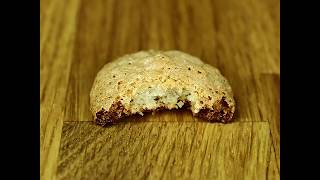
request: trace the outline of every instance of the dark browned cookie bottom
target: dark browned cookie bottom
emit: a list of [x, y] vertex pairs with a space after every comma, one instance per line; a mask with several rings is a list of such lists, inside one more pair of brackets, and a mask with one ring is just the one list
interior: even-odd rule
[[[229, 118], [232, 116], [232, 112], [230, 107], [228, 105], [224, 98], [223, 98], [215, 104], [212, 106], [214, 107], [212, 110], [208, 108], [204, 108], [199, 111], [200, 112], [196, 114], [196, 116], [205, 120], [209, 122], [216, 122], [227, 123], [232, 121], [232, 118]], [[103, 109], [96, 113], [96, 116], [95, 123], [101, 126], [106, 126], [114, 124], [118, 122], [123, 118], [128, 116], [135, 115], [128, 110], [124, 108], [120, 101], [119, 102], [113, 103], [108, 112], [104, 109]], [[150, 109], [142, 109], [141, 112], [145, 113], [150, 112], [154, 112], [164, 110], [168, 110], [168, 108], [164, 107], [158, 107], [160, 108], [148, 110]], [[186, 101], [181, 109], [189, 109], [190, 105], [190, 102]]]
[[222, 98], [220, 101], [215, 104], [213, 109], [205, 108], [202, 109], [195, 115], [210, 122], [218, 122], [227, 123], [231, 121], [233, 119], [229, 117], [233, 116], [232, 115], [231, 108], [230, 108], [225, 100], [225, 98]]

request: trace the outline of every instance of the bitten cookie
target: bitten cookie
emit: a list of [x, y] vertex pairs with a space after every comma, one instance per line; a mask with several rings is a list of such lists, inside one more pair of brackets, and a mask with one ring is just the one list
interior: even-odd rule
[[193, 115], [202, 118], [211, 122], [231, 122], [235, 108], [235, 103], [231, 87], [225, 78], [221, 74], [219, 70], [208, 64], [203, 63], [200, 59], [185, 53], [178, 51], [151, 51], [141, 51], [136, 53], [123, 56], [105, 65], [98, 73], [94, 81], [90, 94], [90, 107], [96, 123], [103, 126], [117, 122], [123, 117], [138, 114], [142, 115], [146, 112], [164, 109], [168, 110], [182, 108], [186, 107], [192, 111]]

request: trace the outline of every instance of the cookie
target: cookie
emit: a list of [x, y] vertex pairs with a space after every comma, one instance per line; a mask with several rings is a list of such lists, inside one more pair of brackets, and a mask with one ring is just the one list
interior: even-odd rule
[[231, 87], [225, 78], [221, 74], [219, 70], [195, 57], [179, 51], [143, 51], [123, 56], [105, 65], [97, 74], [90, 93], [90, 108], [96, 123], [103, 126], [120, 121], [124, 117], [136, 114], [142, 115], [147, 112], [153, 111], [186, 108], [191, 110], [194, 116], [197, 116], [211, 122], [221, 122], [226, 123], [231, 121], [235, 110], [235, 103]]

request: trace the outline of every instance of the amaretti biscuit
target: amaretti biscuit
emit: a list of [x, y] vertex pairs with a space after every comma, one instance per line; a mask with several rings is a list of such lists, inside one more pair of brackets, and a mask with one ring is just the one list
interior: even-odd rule
[[123, 56], [113, 61], [106, 64], [97, 74], [90, 93], [90, 107], [96, 123], [103, 126], [120, 121], [124, 117], [136, 114], [142, 115], [146, 112], [155, 111], [166, 109], [167, 110], [183, 108], [190, 109], [194, 115], [211, 122], [219, 122], [226, 123], [231, 121], [235, 110], [235, 103], [231, 87], [225, 77], [214, 67], [203, 62], [198, 58], [179, 51], [143, 51]]

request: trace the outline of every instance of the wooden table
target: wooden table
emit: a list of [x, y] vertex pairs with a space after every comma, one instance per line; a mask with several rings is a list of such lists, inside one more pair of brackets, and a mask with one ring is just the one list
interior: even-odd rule
[[[280, 38], [279, 11], [280, 4], [278, 0], [151, 0], [41, 0], [40, 15], [40, 76], [40, 114], [41, 118], [40, 137], [40, 175], [42, 180], [55, 179], [210, 179], [279, 179], [280, 169], [280, 118], [279, 114]], [[204, 61], [218, 67], [231, 83], [237, 103], [235, 122], [227, 125], [212, 123], [200, 122], [188, 112], [165, 112], [160, 114], [128, 119], [117, 125], [107, 128], [102, 128], [93, 124], [89, 108], [89, 92], [96, 73], [108, 61], [125, 54], [148, 49], [159, 49], [164, 50], [177, 49], [199, 57]]]

